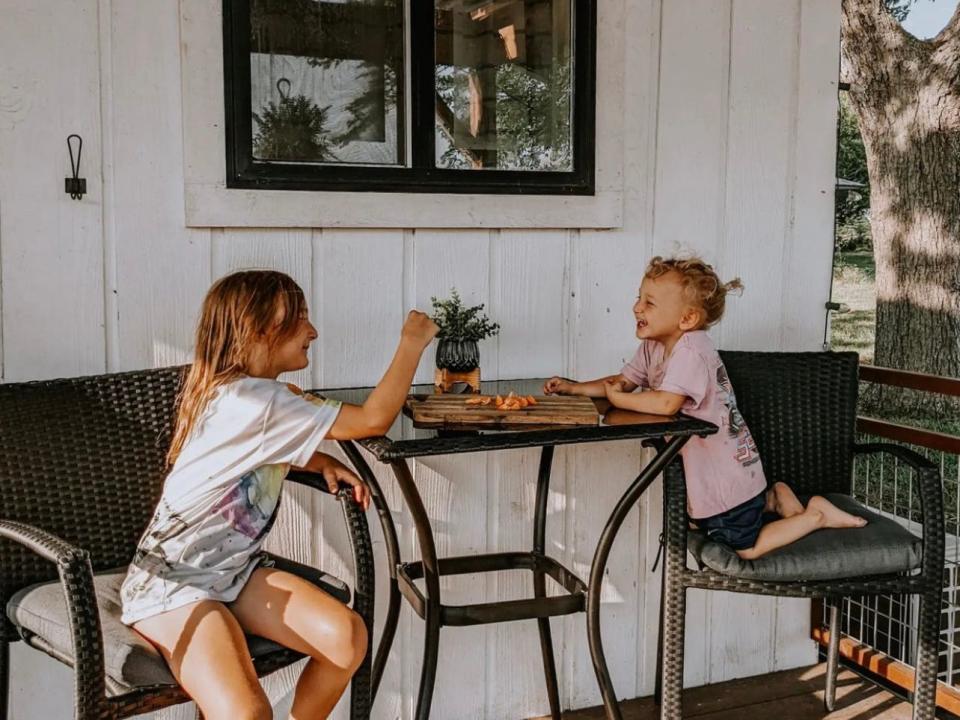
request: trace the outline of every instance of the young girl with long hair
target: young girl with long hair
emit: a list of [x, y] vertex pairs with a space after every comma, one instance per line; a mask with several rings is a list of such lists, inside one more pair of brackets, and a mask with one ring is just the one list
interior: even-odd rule
[[307, 367], [309, 345], [318, 335], [309, 321], [303, 292], [289, 276], [275, 271], [242, 271], [216, 281], [204, 300], [196, 334], [195, 358], [183, 383], [168, 460], [170, 467], [156, 511], [141, 540], [121, 590], [123, 620], [158, 647], [174, 675], [208, 720], [259, 720], [272, 717], [271, 707], [258, 681], [245, 640], [245, 633], [260, 636], [309, 656], [295, 690], [291, 720], [313, 720], [328, 716], [364, 657], [368, 640], [363, 620], [349, 608], [308, 581], [272, 566], [260, 547], [276, 516], [284, 477], [292, 467], [321, 474], [333, 492], [341, 482], [353, 486], [353, 499], [367, 509], [370, 492], [345, 465], [316, 449], [323, 438], [342, 440], [385, 434], [401, 409], [422, 353], [438, 330], [426, 314], [411, 310], [403, 326], [399, 346], [384, 377], [361, 406], [314, 397], [276, 379], [279, 374]]

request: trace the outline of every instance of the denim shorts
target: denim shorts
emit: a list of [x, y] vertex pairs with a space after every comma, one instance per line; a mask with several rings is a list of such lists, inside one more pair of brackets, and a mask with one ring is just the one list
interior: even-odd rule
[[764, 509], [766, 500], [766, 489], [759, 494], [735, 507], [716, 515], [692, 520], [701, 530], [705, 531], [709, 539], [726, 545], [735, 550], [743, 550], [753, 547], [762, 527], [770, 519], [765, 517]]

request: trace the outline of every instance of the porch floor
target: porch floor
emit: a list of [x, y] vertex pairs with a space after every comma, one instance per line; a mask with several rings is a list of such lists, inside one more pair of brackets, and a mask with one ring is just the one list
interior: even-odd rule
[[[684, 692], [684, 718], [700, 718], [704, 720], [741, 720], [745, 718], [776, 718], [780, 720], [807, 720], [818, 719], [841, 720], [909, 720], [912, 708], [910, 704], [841, 668], [838, 683], [836, 710], [827, 714], [823, 707], [823, 694], [825, 663], [813, 666], [690, 689]], [[656, 720], [658, 713], [651, 697], [621, 702], [624, 720]], [[601, 707], [563, 713], [564, 720], [602, 720], [604, 716]], [[533, 720], [549, 720], [548, 716]]]

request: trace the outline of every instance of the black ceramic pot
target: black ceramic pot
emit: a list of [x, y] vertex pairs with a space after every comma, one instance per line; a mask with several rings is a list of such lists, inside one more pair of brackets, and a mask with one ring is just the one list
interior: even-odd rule
[[479, 366], [479, 350], [477, 341], [447, 338], [439, 340], [436, 355], [436, 364], [438, 368], [461, 372], [469, 371]]

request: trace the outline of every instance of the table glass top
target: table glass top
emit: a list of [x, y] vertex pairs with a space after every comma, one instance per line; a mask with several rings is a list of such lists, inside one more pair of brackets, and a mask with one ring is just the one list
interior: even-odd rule
[[[429, 426], [414, 422], [406, 408], [385, 437], [364, 439], [358, 443], [382, 461], [431, 455], [588, 442], [619, 439], [659, 439], [665, 436], [704, 435], [715, 433], [718, 429], [710, 423], [681, 415], [670, 417], [637, 413], [611, 407], [605, 399], [594, 399], [601, 419], [598, 425], [509, 425], [493, 427], [487, 425], [471, 426], [467, 425]], [[541, 396], [545, 378], [482, 382], [481, 387], [482, 394], [506, 396], [511, 391], [521, 395]], [[357, 405], [362, 404], [373, 388], [359, 388], [314, 390], [315, 394]], [[411, 388], [411, 396], [426, 396], [434, 393], [434, 385], [418, 385]], [[464, 401], [471, 396], [464, 393]]]

